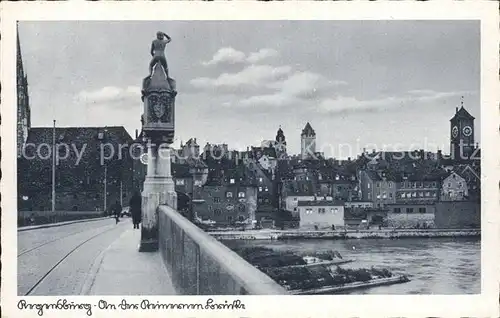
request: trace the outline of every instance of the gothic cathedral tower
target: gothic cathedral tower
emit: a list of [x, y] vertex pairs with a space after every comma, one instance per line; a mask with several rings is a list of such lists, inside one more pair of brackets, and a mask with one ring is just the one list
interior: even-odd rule
[[455, 115], [450, 121], [451, 136], [450, 143], [450, 154], [455, 161], [468, 160], [473, 153], [475, 148], [474, 131], [474, 117], [467, 112], [463, 106], [463, 100], [460, 109], [457, 106]]
[[22, 150], [25, 143], [27, 139], [30, 126], [30, 111], [28, 91], [28, 86], [27, 77], [24, 72], [19, 38], [19, 34], [17, 31], [17, 61], [16, 65], [17, 81], [17, 155], [19, 158], [22, 154]]
[[316, 136], [315, 132], [311, 126], [309, 122], [307, 122], [307, 123], [303, 130], [302, 129], [301, 138], [301, 155], [302, 159], [309, 159], [313, 157], [316, 152]]
[[284, 159], [286, 156], [286, 139], [283, 131], [280, 126], [277, 132], [277, 134], [275, 140], [275, 147], [277, 154], [277, 158], [280, 159]]

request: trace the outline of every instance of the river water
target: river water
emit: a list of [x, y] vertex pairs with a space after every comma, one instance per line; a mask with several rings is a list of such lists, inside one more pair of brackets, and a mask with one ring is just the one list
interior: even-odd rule
[[405, 274], [412, 280], [408, 283], [376, 287], [348, 292], [348, 294], [422, 294], [426, 295], [433, 294], [479, 294], [481, 290], [481, 255], [480, 238], [460, 238], [456, 239], [446, 238], [406, 238], [395, 240], [379, 239], [339, 240], [300, 240], [278, 241], [257, 240], [253, 241], [236, 241], [224, 242], [229, 246], [264, 246], [281, 251], [291, 251], [303, 255], [308, 253], [329, 251], [334, 250], [339, 251], [344, 259], [355, 259], [355, 262], [341, 265], [346, 268], [368, 268], [372, 266], [386, 268], [395, 274]]

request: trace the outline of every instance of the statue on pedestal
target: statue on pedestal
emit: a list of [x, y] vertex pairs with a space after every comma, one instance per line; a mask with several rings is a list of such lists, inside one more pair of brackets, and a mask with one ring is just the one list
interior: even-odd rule
[[142, 219], [140, 251], [154, 251], [158, 249], [159, 217], [157, 210], [158, 206], [166, 204], [175, 209], [177, 200], [176, 201], [175, 185], [172, 178], [171, 171], [170, 146], [173, 141], [175, 130], [175, 99], [177, 94], [174, 80], [168, 76], [168, 66], [164, 51], [166, 46], [172, 39], [163, 32], [157, 32], [157, 38], [151, 43], [151, 51], [152, 59], [149, 66], [149, 75], [142, 80], [142, 97], [144, 113], [141, 117], [142, 129], [142, 134], [148, 148], [147, 163], [147, 172], [144, 183], [142, 195]]
[[151, 53], [152, 59], [149, 66], [149, 72], [152, 76], [154, 65], [159, 62], [163, 66], [164, 70], [168, 78], [168, 66], [165, 54], [165, 49], [167, 44], [171, 42], [171, 38], [164, 32], [158, 31], [156, 39], [152, 41], [150, 53]]
[[164, 51], [167, 44], [171, 42], [171, 38], [164, 32], [158, 32], [156, 39], [152, 41], [151, 48], [152, 59], [149, 65], [149, 75], [143, 79], [142, 88], [142, 100], [144, 104], [143, 129], [145, 136], [163, 142], [171, 143], [173, 138], [174, 130], [174, 120], [175, 98], [177, 94], [175, 80], [169, 77], [168, 72], [168, 66]]

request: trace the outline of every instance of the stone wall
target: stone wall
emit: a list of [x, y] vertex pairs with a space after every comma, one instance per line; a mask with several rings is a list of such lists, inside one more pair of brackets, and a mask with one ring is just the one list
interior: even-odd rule
[[187, 295], [279, 295], [288, 293], [281, 286], [221, 243], [190, 222], [169, 206], [162, 205], [158, 208], [159, 220], [159, 249], [163, 260], [178, 293]]
[[451, 201], [447, 202], [440, 202], [436, 203], [435, 224], [437, 228], [480, 228], [481, 224], [481, 208], [480, 203], [465, 201]]
[[418, 226], [421, 227], [425, 224], [430, 227], [434, 227], [434, 213], [420, 213], [388, 213], [387, 218], [387, 223], [389, 227], [398, 228], [414, 228]]

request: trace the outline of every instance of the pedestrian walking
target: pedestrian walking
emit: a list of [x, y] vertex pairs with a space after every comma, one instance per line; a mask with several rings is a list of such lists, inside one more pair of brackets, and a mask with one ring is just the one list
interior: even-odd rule
[[122, 207], [118, 200], [117, 200], [113, 206], [112, 211], [112, 212], [115, 216], [116, 222], [116, 224], [119, 223], [119, 218], [121, 214], [122, 210]]
[[140, 194], [137, 190], [132, 196], [129, 202], [129, 210], [131, 214], [133, 223], [134, 229], [139, 229], [139, 225], [141, 221], [142, 211], [142, 199]]

